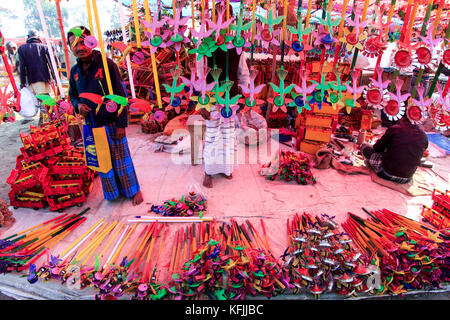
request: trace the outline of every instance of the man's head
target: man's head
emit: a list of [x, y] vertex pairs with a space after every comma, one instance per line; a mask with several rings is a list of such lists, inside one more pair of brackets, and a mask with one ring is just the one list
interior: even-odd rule
[[91, 34], [90, 30], [83, 26], [79, 26], [79, 27], [82, 31], [82, 36], [81, 38], [77, 38], [75, 34], [70, 31], [67, 33], [68, 44], [71, 49], [71, 50], [75, 57], [82, 59], [90, 56], [92, 52], [92, 49], [88, 47], [84, 44], [84, 40], [83, 38]]
[[16, 52], [17, 48], [16, 44], [12, 42], [7, 42], [5, 46], [9, 54], [14, 54]]

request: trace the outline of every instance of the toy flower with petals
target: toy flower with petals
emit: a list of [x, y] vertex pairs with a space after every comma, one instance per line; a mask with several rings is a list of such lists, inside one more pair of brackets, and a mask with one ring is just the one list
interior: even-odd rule
[[290, 30], [292, 34], [297, 36], [297, 40], [289, 42], [291, 49], [288, 54], [289, 55], [291, 54], [291, 50], [298, 53], [302, 52], [305, 50], [309, 50], [303, 43], [303, 36], [308, 34], [312, 31], [312, 27], [307, 28], [303, 29], [303, 23], [301, 15], [297, 18], [297, 28], [295, 28], [291, 26], [287, 26], [289, 30]]
[[209, 26], [210, 30], [211, 30], [216, 33], [214, 35], [214, 39], [217, 43], [221, 34], [221, 30], [227, 29], [230, 24], [234, 21], [234, 17], [229, 17], [231, 18], [225, 21], [224, 20], [224, 13], [225, 13], [224, 9], [220, 8], [217, 13], [218, 13], [218, 16], [216, 22], [211, 21], [213, 20], [207, 19]]
[[258, 40], [262, 42], [262, 46], [266, 49], [268, 49], [269, 45], [270, 44], [274, 44], [272, 45], [279, 46], [280, 45], [279, 41], [275, 38], [281, 33], [281, 29], [274, 30], [273, 32], [269, 32], [268, 28], [264, 28], [261, 24], [257, 23], [256, 26], [257, 32], [254, 37], [255, 40]]
[[216, 42], [213, 38], [209, 37], [211, 38], [203, 38], [198, 46], [197, 43], [201, 40], [195, 39], [193, 39], [193, 41], [196, 46], [196, 47], [190, 50], [189, 49], [189, 53], [196, 53], [197, 55], [197, 61], [198, 61], [205, 56], [208, 57], [212, 57], [212, 53], [217, 50], [218, 46], [217, 47]]
[[211, 114], [211, 118], [216, 119], [216, 120], [222, 118], [224, 124], [229, 124], [229, 122], [232, 118], [235, 122], [238, 122], [237, 110], [239, 109], [239, 105], [234, 105], [232, 106], [227, 108], [227, 106], [225, 105], [215, 105], [215, 108], [217, 112], [212, 112]]
[[307, 78], [303, 69], [302, 75], [302, 79], [301, 86], [295, 86], [294, 88], [295, 92], [299, 94], [300, 95], [298, 95], [293, 92], [292, 91], [292, 96], [294, 100], [294, 101], [291, 102], [289, 106], [296, 106], [297, 108], [297, 112], [300, 114], [304, 108], [311, 111], [311, 107], [308, 102], [308, 95], [313, 92], [317, 84], [313, 84], [308, 86], [307, 83]]
[[188, 79], [185, 77], [180, 75], [180, 78], [186, 87], [187, 87], [190, 89], [186, 92], [190, 94], [191, 96], [194, 92], [194, 88], [196, 79], [196, 72], [194, 68], [192, 66], [191, 68], [191, 72], [190, 79]]
[[233, 97], [230, 97], [230, 91], [233, 85], [233, 81], [224, 81], [221, 85], [219, 89], [216, 90], [219, 92], [224, 92], [224, 94], [225, 98], [221, 97], [216, 94], [216, 99], [218, 103], [224, 105], [224, 106], [226, 110], [226, 115], [228, 115], [230, 111], [229, 112], [230, 105], [236, 105], [241, 95], [237, 95]]
[[441, 62], [443, 63], [446, 68], [450, 68], [450, 45], [446, 45], [448, 46], [444, 47], [442, 54]]
[[314, 46], [319, 47], [323, 45], [327, 50], [331, 48], [331, 44], [337, 41], [337, 40], [332, 38], [331, 34], [325, 30], [324, 26], [320, 25], [319, 24], [318, 31], [313, 31], [312, 33], [316, 40], [314, 42]]
[[364, 50], [362, 43], [367, 37], [367, 35], [360, 32], [360, 28], [365, 28], [368, 22], [369, 21], [360, 22], [359, 14], [355, 14], [355, 20], [347, 19], [346, 20], [350, 26], [353, 26], [353, 32], [348, 28], [344, 28], [344, 37], [341, 38], [340, 41], [346, 43], [346, 47], [347, 51], [351, 51], [355, 47], [360, 50]]
[[279, 80], [279, 87], [273, 83], [269, 83], [273, 90], [277, 94], [275, 97], [268, 99], [273, 105], [273, 112], [276, 112], [280, 108], [283, 112], [287, 112], [286, 104], [289, 104], [292, 100], [289, 98], [284, 97], [290, 93], [292, 89], [297, 85], [291, 84], [285, 88], [285, 79], [288, 73], [289, 72], [283, 69], [277, 69], [277, 73]]
[[181, 93], [184, 89], [185, 85], [182, 83], [181, 85], [177, 85], [178, 79], [180, 77], [181, 71], [177, 66], [176, 68], [171, 70], [172, 78], [173, 76], [172, 86], [168, 86], [167, 84], [163, 84], [164, 87], [167, 92], [170, 93], [170, 98], [168, 97], [164, 97], [163, 100], [168, 103], [169, 103], [168, 107], [165, 109], [168, 110], [175, 109], [176, 112], [179, 113], [181, 108], [182, 100], [180, 96], [175, 94], [177, 94]]
[[321, 76], [321, 80], [320, 84], [312, 79], [311, 81], [316, 87], [315, 86], [316, 91], [313, 95], [313, 100], [310, 100], [318, 103], [319, 110], [320, 110], [322, 102], [324, 101], [326, 93], [328, 93], [325, 91], [331, 88], [329, 84], [325, 81], [326, 74], [324, 71]]
[[150, 45], [150, 53], [155, 53], [158, 48], [165, 48], [165, 42], [166, 38], [170, 35], [170, 31], [165, 31], [162, 35], [160, 32], [160, 28], [166, 23], [168, 18], [164, 16], [161, 20], [157, 21], [157, 20], [152, 22], [142, 21], [145, 27], [150, 29], [152, 31], [144, 31], [144, 35], [145, 34], [149, 40], [141, 42], [145, 46]]
[[405, 108], [403, 105], [404, 101], [406, 101], [410, 95], [409, 93], [401, 95], [401, 88], [404, 81], [401, 79], [396, 79], [395, 83], [396, 89], [396, 94], [389, 92], [391, 99], [386, 104], [383, 109], [390, 121], [395, 121], [400, 119], [405, 113]]
[[396, 51], [393, 55], [393, 63], [394, 67], [401, 70], [405, 72], [411, 72], [413, 68], [412, 64], [413, 60], [411, 52], [409, 48], [400, 48], [400, 49]]
[[[249, 22], [245, 24], [243, 24], [243, 16], [241, 13], [238, 17], [238, 21], [237, 24], [231, 24], [230, 29], [236, 31], [236, 34], [232, 41], [232, 46], [234, 46], [235, 47], [238, 54], [241, 54], [242, 50], [242, 48], [247, 44], [248, 46], [248, 41], [245, 39], [252, 33], [248, 32], [245, 36], [244, 38], [242, 34], [241, 36], [242, 31], [247, 31], [253, 25], [254, 21]], [[227, 48], [230, 49], [230, 47]]]
[[383, 53], [386, 48], [386, 44], [387, 43], [382, 40], [382, 36], [377, 34], [370, 34], [366, 39], [363, 46], [363, 50], [362, 52], [364, 56], [372, 58], [376, 57]]
[[255, 106], [264, 103], [264, 101], [260, 99], [256, 99], [256, 97], [266, 85], [265, 84], [261, 84], [255, 87], [255, 80], [258, 73], [258, 71], [252, 67], [249, 73], [249, 79], [250, 77], [249, 85], [248, 87], [241, 84], [237, 85], [241, 88], [245, 98], [241, 99], [240, 98], [240, 102], [245, 104], [246, 108], [245, 109], [254, 107]]
[[322, 26], [327, 26], [330, 37], [332, 38], [333, 31], [333, 27], [334, 27], [339, 25], [341, 20], [342, 20], [342, 17], [339, 17], [335, 19], [332, 19], [331, 15], [331, 11], [327, 11], [326, 13], [326, 17], [327, 18], [323, 19], [320, 17], [317, 18]]
[[390, 82], [389, 79], [383, 82], [382, 77], [382, 73], [383, 71], [381, 67], [378, 67], [377, 72], [378, 80], [371, 78], [371, 84], [366, 88], [364, 92], [364, 96], [368, 105], [373, 107], [377, 109], [382, 109], [384, 106], [384, 100], [388, 98], [388, 92], [387, 88]]
[[[352, 94], [353, 96], [354, 106], [357, 106], [357, 100], [365, 88], [367, 86], [362, 86], [358, 87], [357, 84], [358, 78], [359, 80], [360, 71], [358, 71], [354, 70], [353, 72], [352, 70], [352, 87], [347, 84], [346, 85], [348, 92]], [[350, 113], [351, 109], [349, 105], [347, 105], [346, 109], [347, 113]]]
[[342, 83], [341, 78], [341, 72], [337, 71], [335, 71], [336, 81], [334, 82], [329, 82], [329, 84], [330, 88], [337, 92], [337, 93], [336, 97], [334, 92], [330, 92], [330, 100], [334, 109], [336, 109], [336, 106], [340, 108], [344, 107], [345, 105], [343, 101], [343, 92], [347, 90], [347, 86], [350, 82], [348, 81], [344, 83]]
[[427, 110], [430, 105], [431, 105], [432, 101], [431, 99], [424, 99], [425, 95], [425, 89], [421, 83], [417, 86], [417, 91], [419, 99], [420, 100], [412, 99], [411, 100], [413, 104], [407, 108], [406, 114], [411, 123], [416, 124], [420, 124], [424, 121], [423, 114], [424, 110]]
[[208, 84], [207, 81], [207, 76], [209, 72], [209, 71], [203, 74], [199, 79], [194, 82], [194, 86], [195, 90], [200, 92], [200, 95], [198, 96], [191, 97], [191, 100], [199, 102], [198, 103], [195, 110], [197, 110], [201, 108], [205, 108], [206, 110], [210, 111], [211, 107], [215, 102], [215, 98], [210, 95], [212, 95], [211, 90], [215, 87], [216, 83], [216, 81], [213, 82]]
[[438, 58], [434, 48], [437, 44], [441, 42], [441, 39], [433, 39], [433, 29], [430, 25], [429, 28], [427, 37], [419, 36], [421, 38], [422, 42], [418, 44], [415, 49], [413, 56], [414, 63], [418, 65], [422, 68], [428, 67], [432, 67], [437, 64]]
[[191, 17], [187, 16], [180, 19], [180, 10], [176, 10], [176, 14], [175, 18], [167, 18], [167, 22], [169, 26], [173, 26], [172, 34], [168, 40], [165, 45], [166, 47], [173, 46], [178, 53], [181, 48], [181, 43], [187, 43], [191, 40], [184, 36], [184, 34], [187, 29], [186, 21]]

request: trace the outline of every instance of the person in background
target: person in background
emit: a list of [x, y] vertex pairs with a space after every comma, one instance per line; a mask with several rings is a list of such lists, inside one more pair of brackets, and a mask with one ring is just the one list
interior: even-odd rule
[[[50, 59], [47, 46], [42, 43], [36, 31], [32, 30], [28, 32], [26, 44], [21, 45], [18, 49], [20, 80], [20, 89], [28, 86], [34, 95], [38, 95], [42, 94], [46, 95], [50, 95], [50, 82], [52, 79], [49, 63]], [[40, 110], [39, 127], [44, 120], [44, 114], [48, 115], [48, 111], [43, 105], [38, 102], [38, 107]]]
[[[225, 123], [218, 113], [213, 107], [210, 112], [202, 107], [200, 114], [206, 121], [204, 156], [205, 175], [203, 181], [203, 185], [208, 188], [212, 188], [212, 176], [219, 174], [228, 179], [232, 179], [232, 173], [235, 166], [235, 152], [237, 147], [236, 140], [235, 124], [234, 119], [229, 119], [228, 123]], [[230, 99], [238, 94], [240, 89], [237, 84], [248, 85], [249, 79], [249, 72], [244, 52], [239, 56], [235, 49], [228, 50], [228, 80], [233, 82], [230, 92]], [[226, 80], [226, 71], [227, 53], [219, 49], [213, 53], [213, 57], [208, 59], [208, 67], [212, 69], [216, 67], [222, 70], [219, 78], [219, 82]], [[216, 5], [216, 17], [219, 9], [227, 12], [223, 2]], [[214, 81], [210, 73], [208, 76], [208, 82]], [[231, 4], [229, 7], [230, 17], [233, 15]]]
[[360, 150], [370, 166], [376, 173], [378, 177], [401, 184], [410, 182], [417, 168], [420, 164], [424, 152], [428, 147], [428, 140], [427, 136], [420, 126], [411, 123], [407, 117], [403, 116], [397, 123], [388, 128], [383, 136], [372, 146], [365, 144], [361, 145]]
[[[107, 134], [112, 161], [113, 170], [106, 174], [99, 172], [102, 184], [105, 199], [114, 200], [121, 194], [128, 198], [132, 198], [133, 205], [137, 205], [143, 202], [143, 197], [131, 157], [126, 136], [126, 128], [128, 124], [128, 111], [125, 107], [118, 116], [118, 109], [110, 113], [103, 104], [100, 108], [98, 114], [94, 111], [98, 106], [89, 100], [80, 97], [80, 93], [92, 93], [104, 96], [109, 94], [101, 53], [85, 46], [82, 39], [69, 32], [67, 36], [69, 48], [77, 58], [77, 63], [71, 68], [69, 96], [74, 109], [84, 117], [87, 123], [94, 127], [100, 127], [105, 126]], [[113, 93], [120, 96], [126, 96], [121, 82], [120, 72], [117, 66], [111, 59], [107, 59]], [[80, 25], [84, 37], [90, 35], [90, 30]]]
[[13, 71], [19, 73], [19, 60], [17, 50], [17, 45], [13, 42], [7, 42], [5, 46], [7, 50], [6, 54], [9, 61], [9, 63]]
[[268, 127], [266, 119], [252, 108], [248, 108], [244, 111], [241, 111], [239, 114], [240, 122], [239, 120], [240, 131], [238, 134], [238, 138], [240, 142], [249, 145], [255, 145], [260, 144], [267, 141], [267, 127]]

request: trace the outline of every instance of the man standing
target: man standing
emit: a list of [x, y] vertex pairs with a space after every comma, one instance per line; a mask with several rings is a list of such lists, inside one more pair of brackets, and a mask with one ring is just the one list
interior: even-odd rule
[[13, 42], [7, 42], [5, 46], [7, 50], [7, 57], [12, 68], [12, 71], [15, 72], [19, 73], [19, 62], [17, 50], [17, 45]]
[[[28, 86], [34, 95], [45, 94], [50, 95], [50, 86], [49, 82], [51, 79], [49, 68], [49, 62], [50, 60], [47, 46], [43, 44], [34, 30], [29, 30], [27, 37], [27, 42], [19, 47], [18, 49], [20, 80], [20, 88]], [[43, 114], [49, 114], [43, 105], [39, 105], [41, 110], [39, 122], [39, 127], [43, 121]]]
[[[97, 114], [95, 111], [98, 106], [86, 99], [79, 97], [80, 93], [93, 93], [102, 96], [109, 95], [101, 53], [85, 46], [83, 38], [91, 34], [88, 28], [80, 27], [83, 32], [82, 37], [78, 38], [70, 31], [67, 35], [68, 43], [73, 53], [77, 59], [77, 63], [71, 68], [69, 96], [74, 109], [82, 115], [88, 123], [94, 127], [106, 127], [113, 169], [107, 174], [99, 173], [103, 188], [105, 199], [114, 200], [121, 194], [128, 198], [133, 198], [133, 206], [142, 203], [143, 198], [132, 161], [127, 141], [125, 129], [128, 125], [128, 111], [125, 107], [119, 116], [117, 110], [111, 112], [106, 109], [105, 105], [101, 106]], [[115, 95], [125, 96], [118, 67], [111, 59], [107, 59], [112, 87]]]
[[388, 128], [383, 136], [377, 141], [373, 147], [367, 144], [361, 145], [360, 149], [362, 154], [367, 160], [376, 173], [378, 177], [398, 183], [403, 184], [410, 182], [416, 170], [420, 163], [424, 152], [428, 146], [428, 139], [424, 131], [417, 125], [412, 124], [404, 115], [398, 123]]

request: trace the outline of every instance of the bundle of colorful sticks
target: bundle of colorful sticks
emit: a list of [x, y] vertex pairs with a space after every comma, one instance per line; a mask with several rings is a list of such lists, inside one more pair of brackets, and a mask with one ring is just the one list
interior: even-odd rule
[[351, 240], [348, 236], [339, 231], [333, 217], [324, 214], [320, 217], [313, 218], [308, 214], [304, 213], [300, 217], [297, 213], [292, 221], [287, 223], [288, 233], [288, 247], [283, 256], [285, 277], [291, 281], [290, 289], [294, 293], [307, 291], [317, 297], [322, 293], [336, 291], [339, 295], [346, 296], [356, 295], [357, 292], [372, 292], [371, 279], [373, 272], [362, 261], [361, 254], [350, 246]]
[[29, 267], [33, 268], [35, 262], [86, 220], [86, 217], [82, 216], [90, 209], [88, 208], [79, 213], [70, 215], [64, 214], [40, 224], [7, 237], [0, 240], [0, 273], [4, 273], [14, 271], [20, 271], [28, 269]]
[[371, 219], [363, 219], [349, 212], [348, 220], [342, 224], [344, 229], [351, 237], [358, 248], [369, 258], [371, 263], [377, 265], [381, 271], [381, 283], [378, 293], [400, 294], [405, 293], [408, 289], [439, 288], [442, 282], [448, 282], [450, 278], [449, 264], [450, 260], [449, 242], [446, 236], [428, 225], [397, 214], [386, 209], [370, 212], [365, 210]]

